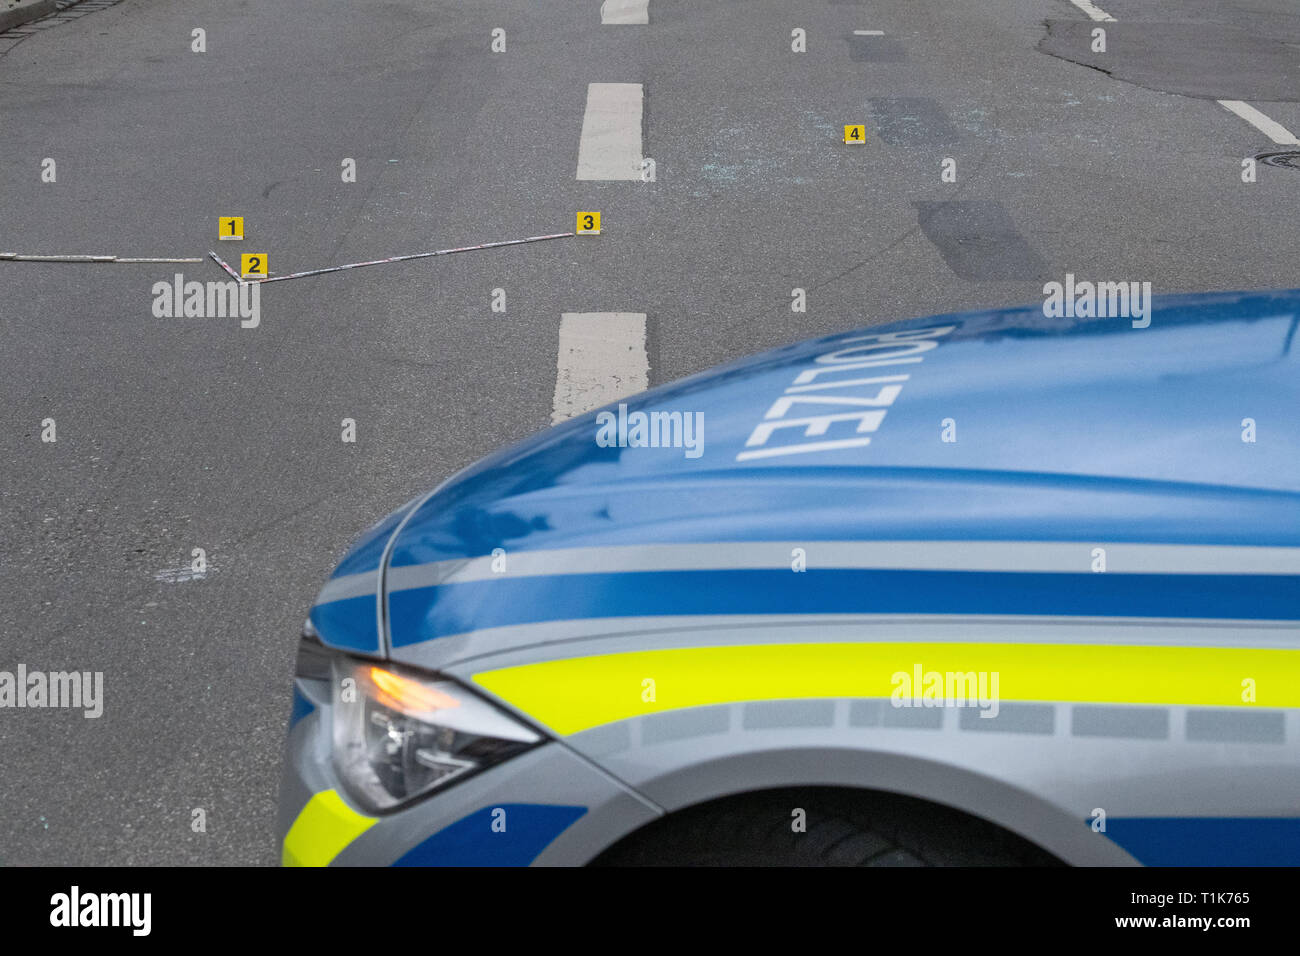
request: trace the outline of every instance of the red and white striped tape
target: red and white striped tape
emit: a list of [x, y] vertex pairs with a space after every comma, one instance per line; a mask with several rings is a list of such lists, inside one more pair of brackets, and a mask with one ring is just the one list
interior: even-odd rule
[[571, 237], [577, 236], [574, 232], [561, 233], [536, 236], [519, 239], [500, 241], [414, 254], [401, 255], [380, 259], [347, 264], [257, 279], [245, 279], [214, 252], [209, 252], [209, 256], [226, 272], [241, 282], [258, 283], [265, 283], [318, 275], [382, 264], [441, 256], [471, 251], [503, 247]]
[[9, 253], [0, 253], [0, 260], [9, 261], [53, 262], [58, 263], [125, 263], [129, 264], [150, 263], [180, 263], [203, 262], [202, 258], [122, 257], [111, 255], [104, 256], [90, 255], [40, 255]]

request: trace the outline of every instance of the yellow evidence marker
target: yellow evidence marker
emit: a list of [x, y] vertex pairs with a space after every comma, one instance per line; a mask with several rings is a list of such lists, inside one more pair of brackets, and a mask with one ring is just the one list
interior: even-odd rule
[[266, 278], [268, 274], [268, 257], [264, 254], [243, 254], [241, 258], [241, 273], [242, 277], [261, 278]]
[[589, 234], [593, 235], [600, 234], [601, 218], [600, 212], [578, 212], [577, 217], [576, 232], [578, 235]]
[[844, 125], [844, 143], [851, 145], [858, 145], [865, 144], [866, 141], [864, 125]]
[[244, 238], [244, 222], [242, 217], [224, 217], [219, 220], [219, 240], [238, 240], [242, 241]]

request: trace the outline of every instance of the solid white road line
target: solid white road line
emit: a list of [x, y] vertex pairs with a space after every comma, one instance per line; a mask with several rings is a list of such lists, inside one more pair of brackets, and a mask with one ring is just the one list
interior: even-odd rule
[[1217, 100], [1219, 104], [1255, 127], [1273, 140], [1277, 145], [1300, 145], [1300, 140], [1284, 127], [1247, 103], [1242, 101], [1228, 100]]
[[557, 361], [557, 374], [551, 423], [556, 424], [591, 410], [645, 390], [648, 386], [648, 359], [646, 351], [646, 314], [607, 312], [603, 313], [563, 313], [560, 327]]
[[576, 179], [605, 181], [618, 180], [639, 180], [641, 176], [641, 132], [643, 105], [643, 85], [633, 83], [590, 83], [588, 90], [580, 142]]
[[1106, 22], [1116, 22], [1114, 18], [1088, 0], [1070, 0], [1074, 5], [1095, 21]]
[[601, 6], [601, 24], [648, 24], [648, 0], [604, 0]]

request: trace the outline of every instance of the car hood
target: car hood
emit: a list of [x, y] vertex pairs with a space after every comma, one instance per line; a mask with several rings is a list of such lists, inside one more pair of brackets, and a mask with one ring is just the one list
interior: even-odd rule
[[[339, 569], [356, 574], [358, 553], [374, 562], [378, 540], [386, 545], [387, 604], [378, 608], [396, 657], [407, 647], [488, 627], [610, 614], [645, 603], [602, 585], [629, 552], [643, 556], [638, 586], [661, 583], [679, 567], [667, 547], [745, 547], [777, 542], [788, 574], [792, 547], [814, 542], [1100, 542], [1211, 546], [1300, 547], [1300, 432], [1297, 428], [1299, 291], [1157, 297], [1145, 329], [1126, 318], [1048, 318], [1040, 305], [913, 320], [794, 344], [648, 391], [561, 424], [481, 461], [377, 526]], [[727, 595], [706, 587], [683, 606], [730, 613]]]

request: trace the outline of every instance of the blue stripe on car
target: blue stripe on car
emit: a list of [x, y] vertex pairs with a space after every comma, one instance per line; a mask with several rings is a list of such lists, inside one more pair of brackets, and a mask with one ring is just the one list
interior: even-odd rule
[[289, 724], [290, 729], [315, 710], [315, 704], [303, 694], [295, 682], [292, 693], [292, 703]]
[[1217, 818], [1112, 818], [1107, 819], [1105, 835], [1142, 863], [1149, 866], [1300, 866], [1300, 818], [1241, 817]]
[[471, 582], [399, 591], [388, 595], [393, 647], [483, 628], [569, 619], [674, 615], [842, 613], [989, 614], [1273, 620], [1300, 617], [1300, 578], [1272, 575], [1090, 574], [834, 569], [786, 570], [750, 569], [559, 575]]
[[501, 804], [482, 808], [432, 835], [395, 861], [394, 866], [527, 866], [557, 837], [587, 811], [587, 807], [577, 806], [534, 804]]
[[378, 630], [376, 599], [372, 594], [317, 605], [310, 611], [310, 619], [322, 642], [331, 647], [365, 653], [378, 653], [381, 648]]

